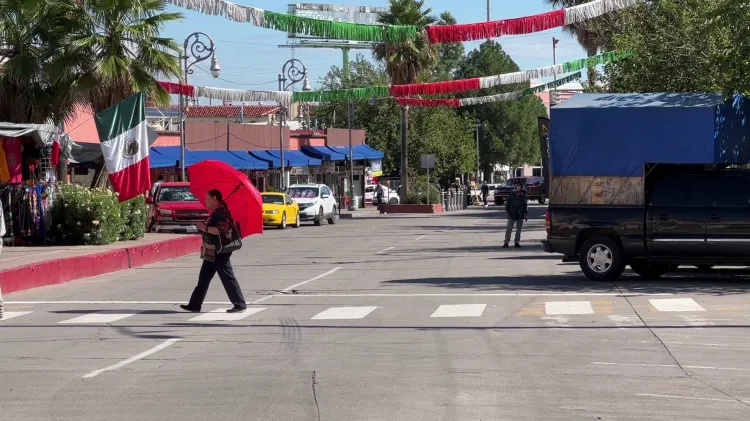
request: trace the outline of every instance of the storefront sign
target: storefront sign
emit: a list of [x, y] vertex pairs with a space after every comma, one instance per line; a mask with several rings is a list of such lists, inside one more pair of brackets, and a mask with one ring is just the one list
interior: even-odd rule
[[336, 166], [335, 162], [329, 161], [324, 161], [323, 164], [322, 169], [324, 174], [335, 174], [336, 172]]
[[290, 175], [301, 176], [305, 176], [309, 175], [309, 172], [308, 167], [294, 167], [290, 168]]
[[376, 160], [371, 160], [370, 163], [370, 175], [373, 177], [377, 177], [382, 175], [382, 162], [381, 158]]

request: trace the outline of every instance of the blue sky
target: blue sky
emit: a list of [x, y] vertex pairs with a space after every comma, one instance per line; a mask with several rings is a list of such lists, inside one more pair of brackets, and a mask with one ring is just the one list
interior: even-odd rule
[[[219, 16], [209, 16], [171, 6], [169, 10], [183, 12], [184, 20], [166, 28], [164, 35], [174, 38], [181, 44], [191, 32], [200, 31], [208, 33], [216, 42], [218, 59], [222, 68], [220, 79], [215, 79], [200, 69], [195, 69], [188, 82], [193, 85], [252, 90], [278, 90], [277, 76], [284, 62], [292, 57], [291, 49], [277, 47], [286, 43], [286, 33], [254, 27], [250, 24], [236, 23]], [[585, 52], [579, 47], [574, 38], [562, 33], [561, 28], [539, 33], [506, 37], [498, 39], [522, 70], [552, 65], [552, 36], [560, 39], [557, 50], [557, 61], [561, 62], [585, 57]], [[333, 64], [341, 67], [342, 55], [340, 50], [330, 49], [294, 49], [294, 57], [304, 62], [308, 69], [308, 74], [314, 89]], [[451, 11], [459, 23], [471, 23], [486, 20], [486, 0], [481, 0], [426, 0], [436, 15], [446, 10]], [[552, 10], [540, 0], [508, 1], [492, 0], [491, 15], [493, 20], [526, 16]], [[268, 0], [235, 0], [236, 3], [284, 13], [290, 1]], [[388, 0], [337, 0], [329, 3], [343, 5], [386, 6]], [[207, 60], [195, 66], [207, 70], [211, 63]], [[465, 43], [467, 51], [477, 46], [479, 42]], [[371, 57], [370, 50], [358, 50], [366, 56]], [[296, 89], [301, 89], [301, 84], [297, 84]]]

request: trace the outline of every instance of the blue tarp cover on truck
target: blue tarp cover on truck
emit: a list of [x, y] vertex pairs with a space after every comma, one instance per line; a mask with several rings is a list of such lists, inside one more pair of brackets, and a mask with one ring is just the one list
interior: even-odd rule
[[750, 122], [746, 117], [750, 111], [750, 104], [746, 98], [738, 95], [725, 101], [720, 94], [686, 93], [646, 93], [642, 94], [577, 94], [566, 101], [551, 108], [550, 137], [551, 172], [553, 176], [595, 176], [628, 177], [642, 176], [645, 163], [696, 164], [745, 164], [750, 162]]

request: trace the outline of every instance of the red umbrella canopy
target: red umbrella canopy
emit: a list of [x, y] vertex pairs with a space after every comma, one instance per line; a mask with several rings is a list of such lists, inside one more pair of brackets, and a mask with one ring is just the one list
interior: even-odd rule
[[262, 211], [262, 196], [246, 175], [236, 170], [224, 162], [213, 160], [205, 160], [188, 167], [191, 191], [205, 206], [205, 198], [208, 191], [215, 189], [219, 190], [233, 218], [239, 226], [242, 238], [253, 234], [262, 234], [263, 230]]

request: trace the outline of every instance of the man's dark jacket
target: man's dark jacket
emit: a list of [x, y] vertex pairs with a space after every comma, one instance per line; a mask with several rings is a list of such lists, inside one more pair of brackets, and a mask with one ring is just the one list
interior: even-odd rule
[[519, 195], [514, 191], [510, 193], [506, 202], [505, 208], [509, 218], [514, 219], [524, 219], [527, 213], [527, 200], [525, 192], [521, 191]]

